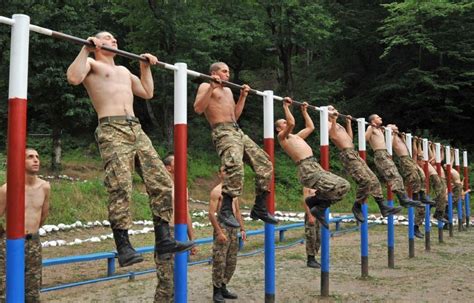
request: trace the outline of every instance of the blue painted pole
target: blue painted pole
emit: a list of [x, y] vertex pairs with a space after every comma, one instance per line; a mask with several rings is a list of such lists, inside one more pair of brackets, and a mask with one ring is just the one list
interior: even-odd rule
[[[389, 268], [393, 268], [395, 267], [394, 262], [394, 248], [395, 244], [394, 233], [395, 235], [394, 226], [394, 219], [393, 215], [389, 215], [388, 218], [387, 235], [388, 257], [388, 266]], [[393, 199], [392, 197], [392, 193], [389, 189], [388, 193], [388, 197], [391, 198], [387, 201], [388, 205], [388, 206], [393, 207], [394, 205]]]
[[409, 258], [411, 258], [415, 257], [415, 253], [414, 230], [414, 209], [413, 207], [409, 207], [408, 210], [408, 228], [409, 248]]
[[463, 217], [462, 200], [460, 197], [457, 202], [458, 216], [458, 231], [462, 231], [463, 223]]
[[368, 206], [367, 202], [366, 202], [362, 204], [362, 210], [364, 217], [364, 221], [361, 225], [360, 231], [361, 239], [361, 276], [366, 279], [369, 275], [368, 270], [368, 254], [369, 250], [368, 239]]
[[[175, 291], [175, 302], [187, 302], [187, 264], [188, 252], [175, 253], [174, 279]], [[175, 224], [175, 238], [180, 241], [187, 241], [187, 224]]]
[[24, 245], [25, 241], [23, 237], [18, 239], [6, 239], [6, 276], [7, 280], [6, 289], [6, 293], [7, 303], [11, 303], [24, 302], [24, 290], [23, 292], [25, 286], [24, 279], [25, 264], [24, 263]]
[[448, 210], [449, 228], [449, 236], [452, 237], [453, 237], [453, 206], [452, 191], [448, 192]]
[[[321, 225], [321, 296], [329, 296], [329, 282], [330, 260], [330, 231], [326, 228]], [[325, 218], [326, 222], [329, 222], [329, 207], [325, 213]]]
[[[430, 220], [430, 207], [429, 205], [425, 205], [425, 249], [426, 251], [430, 251], [431, 250], [430, 241], [431, 223]], [[429, 200], [429, 195], [428, 198]]]
[[275, 244], [274, 225], [265, 223], [265, 241], [264, 239], [265, 247], [265, 302], [275, 302]]
[[469, 228], [470, 222], [470, 197], [469, 193], [466, 193], [465, 196], [465, 200], [466, 218], [466, 228]]

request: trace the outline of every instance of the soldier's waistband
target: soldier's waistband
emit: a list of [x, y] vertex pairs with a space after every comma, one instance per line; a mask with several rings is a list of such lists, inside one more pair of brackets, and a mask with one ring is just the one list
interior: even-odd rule
[[122, 116], [109, 116], [103, 117], [99, 119], [99, 124], [106, 123], [117, 122], [122, 121], [120, 122], [125, 122], [132, 123], [132, 122], [136, 123], [140, 123], [138, 118], [137, 117], [124, 115]]
[[31, 234], [26, 234], [25, 236], [25, 240], [38, 240], [40, 237], [39, 233], [29, 233]]
[[211, 129], [222, 128], [229, 128], [240, 129], [239, 124], [238, 126], [237, 122], [218, 122], [220, 123], [216, 123], [211, 126], [213, 128]]
[[374, 152], [383, 152], [383, 151], [387, 152], [387, 151], [386, 147], [385, 149], [375, 149]]
[[298, 165], [299, 165], [305, 162], [310, 161], [316, 161], [316, 158], [314, 156], [310, 156], [308, 157], [295, 162], [297, 166]]
[[411, 158], [411, 156], [409, 155], [405, 155], [398, 157], [401, 159], [407, 158]]

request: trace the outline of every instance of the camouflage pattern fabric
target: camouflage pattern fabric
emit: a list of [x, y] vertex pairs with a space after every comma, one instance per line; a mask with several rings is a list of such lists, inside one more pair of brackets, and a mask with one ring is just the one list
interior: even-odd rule
[[224, 243], [217, 242], [217, 234], [214, 230], [213, 254], [212, 257], [212, 282], [215, 287], [222, 287], [222, 284], [228, 284], [232, 277], [236, 267], [237, 261], [237, 254], [239, 246], [237, 234], [238, 228], [231, 228], [224, 224], [220, 223], [221, 228], [228, 240]]
[[320, 236], [320, 228], [319, 223], [316, 219], [314, 223], [315, 224], [310, 224], [308, 219], [308, 215], [306, 213], [305, 216], [305, 236], [306, 250], [306, 254], [311, 256], [315, 256], [318, 254], [321, 243]]
[[25, 302], [40, 302], [40, 292], [42, 281], [42, 248], [39, 235], [38, 233], [32, 235], [30, 239], [26, 238], [25, 241]]
[[300, 161], [297, 163], [298, 169], [298, 177], [301, 184], [305, 187], [317, 190], [317, 194], [321, 199], [328, 200], [333, 203], [342, 199], [345, 194], [349, 191], [350, 185], [348, 181], [328, 171], [325, 171], [319, 164], [314, 157], [312, 157]]
[[264, 192], [268, 192], [272, 176], [273, 169], [272, 164], [267, 153], [263, 150], [246, 135], [243, 132], [236, 123], [219, 123], [212, 131], [212, 140], [214, 145], [221, 160], [221, 165], [224, 166], [225, 175], [223, 181], [222, 192], [226, 193], [232, 197], [237, 197], [242, 194], [244, 175], [244, 161], [250, 165], [255, 172], [255, 192], [257, 196]]
[[6, 250], [6, 234], [3, 229], [2, 225], [0, 223], [0, 302], [5, 302], [6, 299], [5, 294], [6, 272], [5, 268], [6, 264], [5, 260]]
[[425, 217], [425, 207], [415, 207], [415, 225], [420, 226], [423, 224]]
[[118, 121], [100, 123], [95, 132], [95, 136], [98, 143], [105, 170], [105, 178], [104, 183], [109, 194], [109, 219], [112, 229], [130, 229], [132, 222], [129, 206], [132, 194], [132, 174], [137, 164], [137, 171], [143, 179], [150, 201], [150, 205], [153, 215], [161, 218], [166, 221], [171, 221], [172, 203], [172, 181], [161, 160], [148, 137], [142, 130], [140, 122]]
[[383, 199], [383, 194], [381, 185], [375, 174], [370, 169], [365, 162], [354, 149], [349, 148], [342, 150], [339, 154], [339, 156], [344, 168], [349, 175], [353, 178], [358, 186], [356, 196], [356, 201], [360, 203], [367, 201], [368, 196], [371, 195], [375, 198]]
[[[157, 255], [155, 251], [154, 259], [156, 264], [157, 284], [156, 290], [155, 292], [154, 303], [174, 303], [174, 254]], [[174, 232], [173, 228], [170, 228], [170, 233], [172, 238], [174, 238]]]
[[400, 173], [403, 178], [405, 185], [410, 186], [414, 193], [418, 193], [422, 190], [424, 186], [424, 182], [425, 178], [423, 173], [418, 169], [418, 165], [416, 163], [411, 157], [407, 155], [408, 156], [403, 156], [399, 158], [400, 169]]
[[404, 187], [403, 180], [398, 171], [393, 161], [385, 148], [381, 150], [374, 150], [374, 162], [378, 171], [382, 178], [384, 182], [388, 183], [391, 187], [391, 189], [394, 193], [401, 194], [406, 194]]
[[454, 183], [453, 188], [452, 186], [453, 202], [454, 202], [458, 203], [459, 199], [462, 199], [463, 184], [461, 183]]
[[446, 205], [447, 205], [446, 190], [446, 185], [444, 181], [437, 175], [431, 175], [430, 178], [430, 184], [432, 189], [434, 193], [433, 198], [436, 203], [436, 210], [441, 212], [444, 213]]

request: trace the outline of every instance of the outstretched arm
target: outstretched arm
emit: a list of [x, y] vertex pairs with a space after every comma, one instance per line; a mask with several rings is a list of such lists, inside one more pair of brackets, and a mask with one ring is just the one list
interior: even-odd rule
[[238, 120], [242, 113], [249, 90], [250, 92], [250, 88], [248, 85], [244, 84], [240, 92], [240, 95], [235, 107], [235, 114], [236, 120]]
[[287, 125], [286, 128], [278, 133], [278, 138], [280, 142], [284, 141], [288, 138], [289, 134], [291, 134], [294, 128], [295, 124], [295, 120], [289, 108], [292, 102], [292, 98], [286, 97], [283, 101], [283, 106]]
[[194, 109], [197, 114], [202, 114], [207, 108], [211, 99], [212, 94], [214, 89], [215, 89], [222, 86], [220, 77], [217, 75], [213, 75], [211, 76], [214, 80], [215, 81], [210, 81], [210, 83], [203, 83], [199, 86], [197, 94], [195, 100], [194, 105]]
[[[86, 46], [82, 46], [81, 50], [75, 59], [68, 68], [67, 73], [67, 79], [70, 84], [74, 85], [78, 85], [82, 83], [89, 73], [91, 69], [92, 64], [95, 60], [89, 57], [90, 52], [94, 49]], [[101, 47], [101, 43], [100, 40], [94, 37], [90, 37], [86, 40], [93, 42], [97, 49]]]
[[346, 117], [346, 131], [352, 140], [353, 140], [353, 136], [352, 121], [352, 116], [348, 115]]
[[131, 74], [132, 84], [132, 90], [135, 95], [144, 99], [152, 99], [154, 92], [154, 84], [152, 75], [150, 65], [154, 65], [158, 63], [158, 58], [148, 53], [140, 55], [148, 59], [148, 62], [140, 61], [140, 67], [141, 75], [139, 80], [135, 75]]
[[305, 139], [313, 132], [315, 128], [312, 120], [307, 111], [308, 104], [307, 102], [303, 102], [303, 104], [301, 107], [302, 114], [304, 118], [305, 122], [305, 128], [300, 131], [297, 135], [304, 139]]

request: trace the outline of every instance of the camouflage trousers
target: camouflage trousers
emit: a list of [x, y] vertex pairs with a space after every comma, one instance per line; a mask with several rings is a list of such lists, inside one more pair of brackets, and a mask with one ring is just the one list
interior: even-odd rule
[[424, 190], [425, 177], [423, 172], [418, 169], [418, 166], [415, 161], [411, 157], [407, 155], [408, 156], [403, 156], [399, 158], [400, 170], [400, 174], [401, 174], [406, 185], [412, 189], [413, 193], [417, 193]]
[[244, 162], [250, 164], [255, 173], [255, 193], [258, 195], [269, 190], [273, 169], [272, 164], [267, 153], [263, 150], [245, 134], [243, 132], [236, 123], [219, 123], [212, 129], [212, 140], [214, 145], [221, 160], [221, 164], [224, 168], [225, 173], [222, 188], [222, 192], [228, 194], [233, 197], [237, 197], [242, 194], [244, 175]]
[[150, 200], [150, 207], [154, 216], [159, 217], [168, 222], [171, 220], [172, 204], [172, 181], [165, 167], [147, 135], [143, 131], [139, 122], [122, 120], [110, 122], [100, 123], [95, 132], [95, 136], [98, 143], [105, 171], [104, 183], [109, 194], [109, 201], [108, 208], [110, 221], [112, 229], [130, 229], [132, 222], [130, 204], [132, 197], [132, 175], [136, 165], [137, 172], [143, 180]]
[[360, 203], [367, 201], [368, 196], [371, 195], [377, 199], [383, 199], [382, 187], [379, 181], [374, 173], [370, 169], [366, 163], [359, 155], [354, 149], [349, 148], [341, 151], [339, 155], [341, 161], [345, 170], [355, 181], [358, 186], [356, 196], [356, 201]]
[[30, 238], [26, 237], [25, 242], [25, 302], [40, 302], [40, 292], [42, 281], [42, 248], [39, 236], [39, 234], [32, 234]]
[[315, 224], [310, 224], [308, 219], [308, 215], [306, 213], [305, 216], [305, 236], [306, 250], [306, 254], [310, 256], [315, 256], [318, 254], [320, 247], [321, 243], [320, 236], [320, 228], [319, 223], [316, 219], [314, 223]]
[[236, 267], [237, 261], [237, 256], [239, 245], [237, 235], [238, 228], [232, 228], [220, 223], [221, 228], [228, 240], [224, 243], [217, 242], [217, 234], [214, 230], [213, 254], [212, 257], [212, 281], [214, 286], [220, 288], [223, 284], [227, 285], [232, 277], [234, 273]]
[[[429, 176], [430, 182], [430, 186], [433, 192], [433, 199], [436, 203], [435, 207], [437, 211], [445, 212], [446, 204], [447, 206], [446, 186], [445, 182], [436, 174], [434, 174]], [[415, 224], [419, 226], [423, 223], [425, 214], [425, 208], [420, 208], [416, 207]]]
[[345, 194], [349, 191], [350, 185], [348, 181], [328, 171], [325, 171], [319, 164], [313, 156], [302, 160], [297, 163], [298, 169], [298, 177], [301, 184], [305, 187], [317, 190], [316, 196], [317, 194], [321, 199], [328, 200], [333, 203], [342, 199]]
[[388, 183], [391, 187], [391, 189], [394, 193], [401, 194], [406, 194], [404, 187], [403, 180], [398, 171], [396, 166], [385, 148], [381, 150], [374, 150], [374, 162], [378, 171], [382, 178], [384, 182]]
[[[154, 303], [170, 303], [174, 302], [174, 254], [168, 254], [158, 256], [155, 252], [154, 260], [156, 265], [157, 283], [156, 291], [155, 292]], [[174, 238], [174, 232], [173, 228], [170, 228], [170, 233], [172, 238]]]

